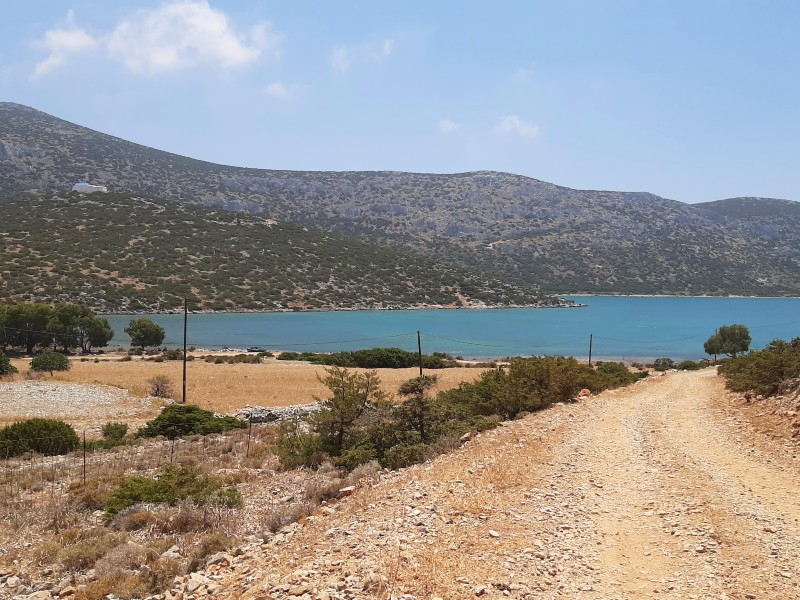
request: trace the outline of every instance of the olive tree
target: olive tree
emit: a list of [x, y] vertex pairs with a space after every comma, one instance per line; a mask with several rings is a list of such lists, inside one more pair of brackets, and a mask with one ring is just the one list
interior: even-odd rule
[[131, 320], [128, 327], [124, 329], [125, 333], [129, 335], [131, 339], [131, 345], [143, 348], [153, 346], [160, 346], [163, 342], [165, 335], [165, 330], [151, 320], [146, 318], [140, 318]]
[[725, 354], [734, 358], [740, 353], [747, 352], [752, 340], [748, 328], [742, 324], [731, 324], [733, 325], [723, 326], [705, 342], [704, 347], [705, 352], [710, 355]]

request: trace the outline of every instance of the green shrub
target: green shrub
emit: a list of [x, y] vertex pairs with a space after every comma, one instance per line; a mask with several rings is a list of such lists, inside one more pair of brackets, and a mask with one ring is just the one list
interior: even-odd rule
[[675, 366], [673, 359], [664, 357], [656, 359], [651, 366], [655, 369], [654, 370], [662, 372], [674, 368]]
[[431, 455], [431, 446], [421, 443], [407, 445], [395, 445], [386, 452], [385, 461], [386, 466], [393, 469], [402, 468], [425, 460]]
[[149, 437], [164, 436], [170, 439], [196, 434], [220, 433], [227, 430], [247, 427], [247, 422], [230, 416], [217, 417], [213, 412], [201, 408], [195, 405], [171, 405], [164, 408], [160, 414], [137, 431], [136, 437]]
[[9, 357], [5, 355], [1, 350], [0, 353], [0, 377], [13, 374], [18, 372], [18, 369], [10, 363]]
[[101, 431], [104, 439], [111, 440], [120, 440], [125, 437], [128, 431], [128, 426], [126, 423], [118, 422], [108, 422], [103, 426]]
[[683, 360], [674, 367], [678, 370], [698, 370], [704, 367], [701, 363], [689, 360]]
[[775, 340], [762, 350], [750, 352], [724, 361], [719, 367], [718, 371], [726, 380], [726, 387], [731, 390], [739, 392], [753, 392], [760, 395], [769, 396], [779, 393], [782, 385], [788, 380], [800, 378], [800, 338], [796, 338], [788, 343], [782, 340]]
[[643, 376], [647, 376], [647, 374], [637, 373], [631, 372], [624, 364], [616, 362], [602, 362], [597, 365], [595, 371], [600, 377], [598, 383], [604, 389], [631, 384]]
[[278, 437], [276, 443], [275, 452], [283, 468], [288, 469], [303, 467], [317, 467], [325, 460], [326, 456], [322, 449], [322, 437], [318, 434], [306, 430], [305, 424], [300, 421], [285, 421], [280, 425]]
[[79, 447], [79, 439], [72, 426], [58, 420], [34, 418], [9, 425], [0, 430], [0, 458], [22, 455], [27, 452], [36, 452], [49, 455], [65, 454]]
[[42, 372], [47, 371], [52, 374], [55, 371], [66, 371], [71, 368], [71, 364], [69, 360], [64, 354], [46, 351], [39, 354], [31, 360], [30, 367], [32, 371]]
[[115, 490], [106, 497], [103, 505], [107, 516], [112, 517], [122, 510], [137, 503], [166, 503], [174, 506], [180, 500], [188, 499], [201, 506], [210, 503], [232, 508], [240, 506], [242, 501], [240, 493], [233, 488], [223, 489], [222, 481], [218, 478], [205, 475], [195, 468], [189, 467], [166, 467], [153, 478], [134, 476], [123, 479]]

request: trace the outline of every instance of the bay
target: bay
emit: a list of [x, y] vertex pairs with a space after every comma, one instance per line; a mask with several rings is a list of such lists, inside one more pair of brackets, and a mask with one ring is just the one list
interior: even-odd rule
[[[552, 354], [588, 357], [591, 334], [593, 359], [651, 360], [658, 357], [699, 359], [704, 356], [703, 343], [719, 326], [740, 323], [747, 325], [753, 338], [752, 348], [762, 347], [777, 337], [788, 340], [800, 336], [800, 298], [638, 297], [615, 297], [593, 296], [572, 298], [588, 306], [580, 308], [520, 309], [452, 309], [385, 311], [189, 314], [187, 344], [200, 348], [214, 349], [259, 346], [269, 349], [326, 352], [383, 346], [395, 346], [416, 352], [419, 330], [424, 353], [442, 352], [466, 358], [490, 358]], [[127, 344], [130, 340], [123, 332], [130, 319], [145, 315], [166, 329], [165, 345], [182, 346], [183, 314], [112, 315], [108, 317], [116, 336], [112, 343]]]

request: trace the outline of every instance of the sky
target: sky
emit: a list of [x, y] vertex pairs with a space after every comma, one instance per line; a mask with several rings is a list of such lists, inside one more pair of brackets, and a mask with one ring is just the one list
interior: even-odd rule
[[574, 188], [649, 192], [690, 203], [739, 196], [760, 196], [800, 200], [800, 3], [795, 0], [484, 0], [314, 0], [172, 0], [160, 1], [44, 0], [0, 4], [0, 100], [21, 103], [75, 123], [148, 146], [222, 164], [273, 169], [320, 170], [383, 170], [437, 173], [494, 170], [520, 174]]

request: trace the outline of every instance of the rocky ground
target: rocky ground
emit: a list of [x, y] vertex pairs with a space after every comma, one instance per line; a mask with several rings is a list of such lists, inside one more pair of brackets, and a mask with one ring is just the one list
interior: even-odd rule
[[481, 435], [451, 455], [391, 475], [263, 541], [246, 546], [240, 555], [221, 555], [205, 571], [180, 579], [167, 597], [198, 598], [204, 597], [265, 599], [460, 598], [800, 598], [800, 509], [796, 501], [800, 480], [797, 445], [789, 436], [765, 444], [750, 422], [735, 415], [720, 380], [710, 369], [658, 377], [572, 405], [562, 405]]
[[[526, 598], [708, 598], [736, 600], [750, 598], [800, 599], [800, 471], [797, 398], [747, 401], [726, 391], [712, 368], [697, 372], [678, 372], [531, 415], [474, 437], [453, 453], [399, 472], [374, 474], [346, 490], [341, 500], [322, 504], [311, 516], [281, 528], [269, 524], [307, 501], [310, 479], [319, 478], [319, 486], [331, 486], [329, 475], [279, 471], [242, 432], [236, 440], [218, 439], [219, 451], [197, 441], [230, 477], [235, 476], [245, 502], [226, 529], [239, 541], [234, 549], [211, 555], [198, 572], [176, 578], [169, 592], [152, 598], [186, 600], [205, 597], [285, 600]], [[10, 522], [16, 532], [3, 546], [8, 559], [0, 570], [0, 597], [82, 597], [90, 575], [58, 573], [31, 558], [44, 544], [33, 535], [36, 527]], [[125, 417], [142, 399], [113, 398], [114, 389], [66, 388], [64, 384], [25, 382], [16, 396], [1, 388], [7, 414], [34, 416], [24, 398], [40, 394], [51, 399], [49, 410], [74, 419]], [[167, 549], [161, 557], [186, 559], [190, 545], [184, 541]], [[130, 534], [134, 542], [150, 535], [144, 530]], [[108, 467], [115, 454], [98, 457]], [[147, 447], [148, 452], [157, 458], [158, 447]], [[59, 391], [36, 386], [59, 385]]]
[[107, 422], [120, 421], [132, 424], [140, 424], [156, 415], [163, 401], [150, 397], [141, 398], [131, 395], [127, 390], [105, 385], [72, 383], [38, 380], [0, 383], [0, 400], [2, 404], [0, 411], [0, 424], [36, 417], [61, 419], [73, 425], [77, 431], [87, 430], [87, 435], [97, 437], [103, 424]]

